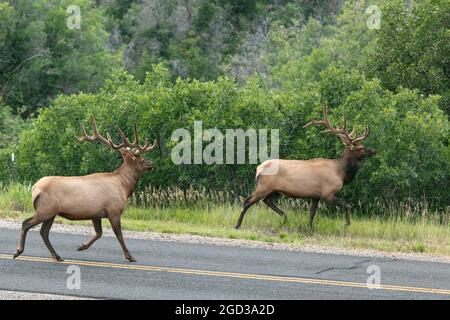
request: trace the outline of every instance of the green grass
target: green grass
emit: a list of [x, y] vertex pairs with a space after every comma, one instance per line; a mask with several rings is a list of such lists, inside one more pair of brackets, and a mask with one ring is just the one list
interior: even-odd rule
[[[142, 231], [151, 231], [163, 233], [181, 233], [237, 239], [256, 240], [270, 242], [288, 243], [298, 245], [320, 245], [344, 248], [373, 249], [389, 252], [414, 252], [436, 254], [450, 256], [450, 233], [449, 212], [432, 212], [427, 210], [425, 206], [420, 206], [420, 212], [403, 207], [392, 207], [391, 211], [381, 215], [352, 213], [352, 223], [348, 228], [344, 227], [342, 214], [329, 211], [324, 206], [320, 206], [316, 215], [313, 232], [308, 228], [308, 215], [305, 206], [293, 207], [288, 203], [284, 203], [288, 219], [286, 223], [276, 214], [262, 204], [256, 205], [249, 210], [244, 220], [241, 230], [233, 229], [242, 206], [237, 203], [223, 204], [211, 204], [212, 199], [205, 201], [201, 196], [197, 196], [197, 208], [192, 200], [187, 208], [182, 200], [187, 194], [177, 196], [176, 203], [167, 203], [163, 206], [137, 207], [135, 199], [130, 200], [130, 206], [123, 215], [123, 229]], [[21, 219], [32, 215], [32, 206], [30, 196], [30, 185], [13, 184], [0, 187], [0, 217], [7, 217]], [[154, 190], [154, 196], [162, 197]], [[69, 223], [62, 218], [57, 221]]]

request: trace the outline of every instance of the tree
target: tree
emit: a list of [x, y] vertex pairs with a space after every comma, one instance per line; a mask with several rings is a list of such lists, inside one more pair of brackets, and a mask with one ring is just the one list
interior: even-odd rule
[[[25, 116], [34, 112], [37, 108], [48, 105], [49, 101], [59, 93], [68, 94], [81, 91], [94, 91], [101, 86], [104, 78], [109, 74], [113, 67], [119, 64], [119, 55], [112, 52], [106, 48], [108, 35], [104, 29], [104, 21], [101, 10], [93, 6], [91, 1], [85, 0], [30, 1], [24, 0], [12, 1], [0, 2], [0, 70], [0, 94], [6, 104], [10, 106], [16, 112], [23, 107]], [[67, 11], [69, 5], [76, 5], [80, 7], [81, 19], [80, 30], [69, 28], [66, 24], [67, 20], [72, 13]]]
[[12, 155], [17, 145], [21, 131], [25, 126], [24, 122], [20, 116], [13, 114], [11, 109], [0, 101], [0, 182], [7, 182], [16, 177], [16, 173], [17, 169], [13, 160], [15, 160]]
[[2, 149], [12, 145], [16, 144], [19, 138], [19, 134], [24, 127], [23, 120], [19, 116], [13, 115], [12, 110], [8, 106], [2, 105], [0, 100], [0, 149]]
[[261, 53], [261, 58], [268, 71], [268, 79], [275, 86], [300, 88], [313, 81], [319, 81], [320, 73], [332, 65], [340, 65], [348, 69], [364, 70], [366, 63], [366, 55], [374, 50], [376, 34], [375, 30], [369, 30], [366, 25], [367, 14], [363, 5], [347, 2], [341, 13], [337, 15], [332, 23], [311, 18], [305, 23], [298, 21], [290, 26], [286, 26], [278, 24], [273, 25], [269, 33], [268, 43]]
[[442, 96], [441, 107], [450, 115], [450, 0], [434, 0], [412, 1], [412, 9], [405, 5], [403, 0], [394, 1], [385, 1], [381, 8], [382, 12], [381, 29], [377, 31], [377, 39], [376, 50], [369, 56], [368, 63], [370, 74], [376, 76], [381, 79], [383, 85], [391, 90], [395, 90], [401, 86], [412, 89], [417, 88], [425, 95], [438, 94]]

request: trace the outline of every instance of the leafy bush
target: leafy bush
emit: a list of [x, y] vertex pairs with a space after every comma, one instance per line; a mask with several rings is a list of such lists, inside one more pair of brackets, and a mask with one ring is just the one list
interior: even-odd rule
[[280, 157], [291, 159], [307, 159], [315, 157], [340, 157], [343, 148], [339, 140], [319, 133], [319, 128], [302, 129], [308, 119], [321, 117], [322, 104], [328, 103], [332, 120], [340, 121], [342, 112], [347, 112], [350, 125], [362, 130], [365, 125], [370, 125], [373, 132], [365, 144], [378, 150], [379, 154], [365, 163], [355, 181], [344, 189], [345, 197], [353, 201], [369, 202], [390, 199], [429, 198], [444, 205], [449, 203], [449, 124], [448, 119], [438, 107], [439, 96], [422, 97], [417, 91], [402, 89], [396, 94], [384, 89], [378, 80], [367, 81], [361, 73], [332, 66], [321, 73], [320, 80], [298, 90], [278, 90], [267, 88], [260, 79], [254, 77], [241, 86], [226, 78], [205, 82], [178, 79], [175, 83], [171, 82], [168, 71], [157, 65], [147, 76], [144, 83], [139, 83], [125, 71], [117, 71], [98, 94], [81, 94], [58, 97], [52, 106], [44, 110], [22, 134], [18, 150], [18, 169], [21, 180], [35, 180], [44, 175], [76, 175], [115, 169], [120, 163], [120, 156], [101, 145], [76, 142], [74, 136], [79, 134], [79, 122], [87, 123], [94, 114], [100, 130], [111, 132], [116, 139], [115, 125], [124, 128], [127, 134], [132, 135], [132, 123], [138, 123], [142, 138], [160, 139], [162, 145], [150, 157], [155, 159], [156, 169], [141, 179], [139, 190], [149, 185], [160, 187], [177, 186], [227, 190], [241, 195], [253, 188], [255, 165], [173, 165], [170, 153], [175, 143], [169, 139], [174, 129], [185, 128], [192, 132], [194, 120], [202, 120], [204, 129], [217, 128], [223, 132], [228, 128], [280, 129]]
[[19, 138], [20, 131], [24, 128], [24, 123], [20, 116], [13, 115], [13, 114], [10, 108], [4, 105], [3, 106], [0, 100], [0, 183], [9, 181], [16, 177], [16, 167], [12, 158], [12, 153], [14, 152], [14, 148]]
[[19, 132], [24, 128], [24, 123], [22, 119], [18, 116], [13, 114], [9, 107], [2, 104], [0, 99], [0, 149], [5, 148], [8, 146], [13, 145], [17, 142], [19, 137]]

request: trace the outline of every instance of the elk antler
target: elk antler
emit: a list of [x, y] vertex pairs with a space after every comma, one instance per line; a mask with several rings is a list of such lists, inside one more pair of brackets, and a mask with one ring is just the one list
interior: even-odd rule
[[359, 143], [361, 141], [365, 140], [367, 138], [370, 133], [370, 127], [367, 127], [364, 132], [365, 133], [353, 139], [352, 142], [354, 144]]
[[363, 135], [355, 137], [355, 128], [348, 134], [347, 127], [347, 118], [345, 112], [343, 115], [343, 128], [338, 127], [334, 128], [331, 124], [328, 118], [328, 113], [327, 106], [324, 106], [323, 113], [323, 120], [313, 120], [306, 124], [303, 128], [307, 128], [311, 125], [322, 125], [326, 126], [326, 130], [321, 131], [322, 133], [326, 133], [330, 132], [335, 134], [340, 138], [344, 145], [348, 146], [355, 145], [367, 138], [370, 132], [370, 128], [366, 128], [365, 132]]
[[134, 132], [135, 138], [133, 143], [131, 143], [122, 130], [118, 127], [117, 127], [119, 134], [121, 137], [126, 146], [132, 149], [136, 149], [136, 151], [140, 154], [154, 150], [158, 144], [158, 143], [157, 139], [155, 139], [153, 144], [150, 145], [147, 141], [146, 141], [144, 145], [142, 147], [139, 143], [139, 136], [137, 126], [135, 123], [134, 128]]
[[118, 144], [114, 144], [108, 132], [107, 134], [107, 138], [106, 138], [99, 134], [96, 123], [95, 118], [94, 119], [93, 117], [91, 122], [94, 134], [92, 135], [88, 135], [86, 129], [82, 123], [80, 123], [80, 125], [83, 135], [80, 137], [76, 137], [79, 142], [86, 141], [91, 142], [95, 141], [99, 141], [104, 144], [116, 150], [120, 149], [124, 147], [124, 143], [122, 140], [122, 143]]
[[79, 142], [86, 141], [91, 142], [95, 141], [99, 141], [104, 144], [116, 150], [123, 149], [130, 151], [137, 155], [154, 150], [158, 144], [156, 139], [152, 145], [150, 145], [146, 142], [143, 146], [139, 145], [139, 139], [137, 127], [135, 124], [134, 127], [135, 138], [133, 143], [130, 143], [129, 139], [125, 135], [121, 129], [117, 127], [122, 140], [120, 144], [115, 144], [112, 140], [110, 135], [108, 132], [106, 138], [99, 134], [95, 120], [95, 118], [92, 118], [92, 126], [94, 134], [90, 136], [87, 134], [86, 129], [82, 123], [80, 125], [83, 135], [80, 137], [76, 137]]

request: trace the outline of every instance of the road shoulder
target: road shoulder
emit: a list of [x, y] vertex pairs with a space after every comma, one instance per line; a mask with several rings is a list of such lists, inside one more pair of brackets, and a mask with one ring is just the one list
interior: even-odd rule
[[[445, 256], [422, 253], [385, 252], [371, 249], [352, 249], [315, 245], [308, 244], [302, 245], [279, 243], [273, 243], [251, 240], [233, 239], [219, 238], [186, 234], [174, 234], [150, 232], [124, 231], [124, 236], [130, 239], [188, 243], [191, 244], [205, 244], [221, 246], [244, 247], [248, 248], [276, 250], [306, 252], [328, 254], [381, 258], [399, 259], [413, 261], [433, 262], [450, 264], [450, 257]], [[86, 235], [92, 235], [93, 231], [92, 227], [77, 225], [60, 224], [56, 223], [52, 228], [52, 232], [73, 234]], [[13, 219], [0, 219], [0, 228], [19, 230], [21, 226], [21, 222]], [[110, 237], [116, 237], [110, 228], [104, 228], [103, 236]]]
[[64, 295], [46, 294], [40, 293], [26, 292], [16, 291], [0, 290], [0, 300], [88, 300], [88, 298], [77, 297]]

